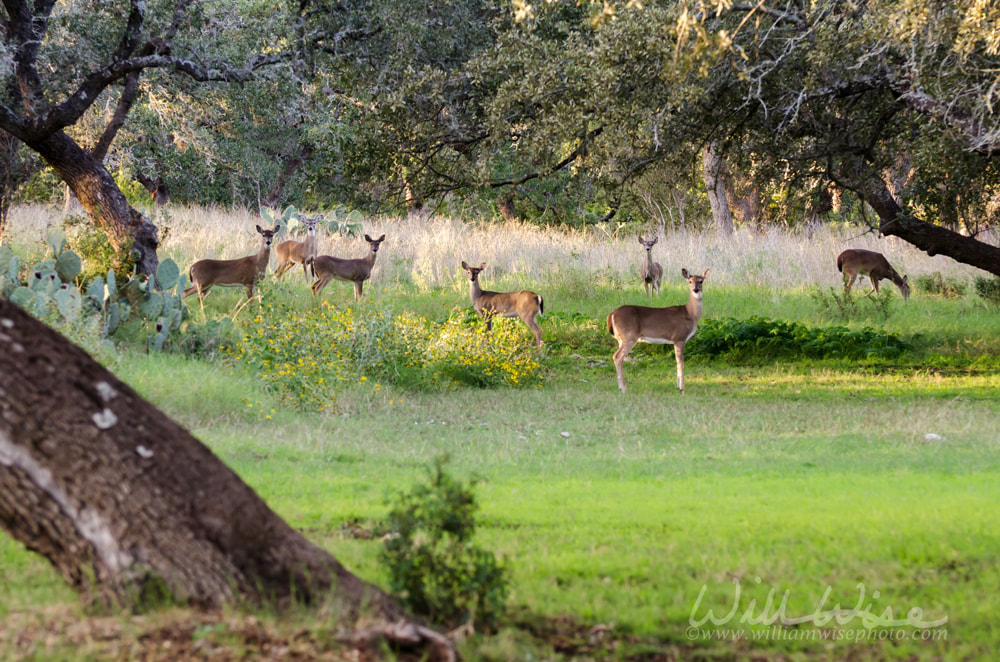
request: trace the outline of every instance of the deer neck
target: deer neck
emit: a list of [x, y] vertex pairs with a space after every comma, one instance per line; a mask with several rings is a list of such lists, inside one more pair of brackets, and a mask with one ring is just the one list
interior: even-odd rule
[[646, 263], [645, 262], [646, 270], [646, 274], [652, 274], [653, 268], [653, 261], [651, 255], [651, 250], [647, 249], [646, 254], [647, 252]]
[[690, 318], [697, 322], [700, 318], [702, 314], [702, 293], [698, 292], [692, 291], [690, 295], [689, 300], [686, 305], [687, 312]]
[[376, 260], [377, 254], [374, 250], [370, 250], [368, 255], [361, 259], [366, 264], [369, 271], [371, 270]]
[[470, 280], [470, 295], [473, 303], [479, 299], [482, 295], [482, 291], [477, 279], [472, 279], [474, 280]]
[[270, 252], [270, 245], [265, 243], [262, 247], [256, 257], [256, 265], [258, 273], [263, 273], [265, 272], [269, 262]]

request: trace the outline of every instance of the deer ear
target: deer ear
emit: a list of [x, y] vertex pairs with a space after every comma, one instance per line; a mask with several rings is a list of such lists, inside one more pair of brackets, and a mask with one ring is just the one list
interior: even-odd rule
[[708, 276], [710, 269], [708, 268], [707, 267], [704, 273], [703, 272], [702, 278], [706, 278]]
[[258, 233], [263, 234], [263, 231], [260, 225], [259, 224], [255, 226]]
[[385, 240], [385, 234], [384, 234], [377, 240], [380, 242]]
[[469, 270], [469, 266], [464, 259], [461, 263], [462, 268], [467, 270], [468, 268]]
[[682, 268], [682, 276], [686, 279], [690, 277], [690, 274], [686, 268]]
[[482, 262], [480, 266], [480, 268], [481, 270], [485, 269], [486, 263], [484, 262]]

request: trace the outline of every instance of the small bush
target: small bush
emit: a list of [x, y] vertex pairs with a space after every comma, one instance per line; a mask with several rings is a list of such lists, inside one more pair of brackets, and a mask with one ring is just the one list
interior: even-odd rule
[[927, 294], [932, 295], [941, 296], [945, 298], [957, 298], [965, 296], [966, 290], [966, 285], [958, 280], [952, 279], [945, 279], [939, 271], [934, 273], [920, 276], [916, 278], [914, 282], [916, 289]]
[[993, 305], [1000, 306], [1000, 277], [995, 276], [991, 278], [981, 277], [976, 277], [975, 282], [975, 289], [978, 295], [986, 302]]
[[63, 226], [66, 233], [68, 246], [82, 257], [83, 269], [80, 275], [80, 282], [90, 282], [99, 277], [103, 277], [111, 270], [119, 269], [121, 262], [117, 253], [105, 234], [92, 223], [88, 218], [79, 216], [68, 216], [64, 221]]
[[800, 324], [753, 317], [745, 320], [725, 319], [701, 321], [696, 336], [685, 346], [688, 355], [700, 355], [736, 360], [764, 361], [782, 357], [799, 358], [893, 359], [912, 348], [896, 334], [866, 328], [859, 331], [853, 331], [843, 327], [812, 328]]
[[387, 566], [391, 589], [410, 610], [448, 628], [464, 625], [491, 630], [504, 613], [508, 587], [508, 570], [496, 560], [495, 555], [474, 545], [471, 540], [475, 532], [475, 513], [478, 507], [473, 493], [474, 481], [465, 484], [444, 472], [445, 458], [438, 458], [431, 469], [428, 483], [415, 485], [409, 492], [398, 495], [387, 518], [387, 536], [379, 558]]

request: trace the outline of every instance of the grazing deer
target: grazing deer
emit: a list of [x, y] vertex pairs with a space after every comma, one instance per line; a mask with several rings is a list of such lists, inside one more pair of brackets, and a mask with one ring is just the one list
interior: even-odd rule
[[306, 237], [304, 241], [288, 240], [281, 242], [275, 247], [275, 251], [278, 264], [274, 275], [280, 278], [284, 273], [297, 263], [302, 263], [305, 279], [309, 279], [309, 265], [317, 255], [317, 247], [316, 226], [318, 222], [318, 217], [310, 217], [305, 219], [306, 231]]
[[311, 285], [312, 293], [319, 295], [323, 288], [333, 279], [353, 282], [356, 301], [362, 297], [363, 282], [369, 278], [381, 243], [386, 239], [384, 234], [378, 239], [373, 239], [367, 234], [363, 237], [370, 247], [370, 252], [366, 257], [357, 259], [346, 259], [329, 256], [318, 256], [311, 261], [313, 276], [318, 279]]
[[871, 281], [872, 289], [868, 294], [873, 293], [877, 294], [879, 290], [879, 280], [890, 279], [898, 288], [905, 300], [909, 299], [910, 289], [907, 276], [900, 277], [883, 255], [877, 252], [861, 249], [849, 249], [842, 252], [837, 259], [838, 270], [842, 273], [845, 287], [845, 295], [849, 293], [855, 281], [859, 275], [867, 275]]
[[644, 240], [640, 234], [639, 239], [639, 244], [643, 245], [646, 251], [646, 260], [641, 269], [641, 275], [647, 295], [652, 299], [653, 297], [653, 289], [659, 295], [663, 271], [662, 266], [658, 263], [653, 261], [651, 255], [651, 249], [657, 243], [658, 237], [654, 237], [651, 241]]
[[608, 330], [618, 341], [619, 347], [612, 357], [616, 369], [619, 388], [623, 393], [626, 389], [623, 371], [624, 360], [636, 343], [673, 344], [677, 369], [677, 388], [683, 391], [684, 344], [696, 334], [698, 322], [702, 314], [702, 284], [709, 272], [708, 268], [701, 276], [689, 273], [687, 269], [682, 269], [682, 275], [688, 282], [690, 294], [687, 304], [661, 308], [627, 305], [621, 306], [610, 313], [607, 319]]
[[228, 260], [205, 259], [195, 262], [188, 271], [192, 286], [184, 290], [183, 297], [198, 291], [199, 300], [203, 300], [212, 285], [227, 286], [245, 286], [248, 300], [252, 298], [255, 284], [264, 277], [268, 265], [273, 237], [279, 231], [279, 224], [272, 230], [264, 230], [257, 224], [256, 229], [262, 237], [262, 246], [257, 254], [236, 259]]
[[470, 279], [470, 294], [474, 310], [486, 320], [487, 331], [492, 330], [492, 317], [499, 316], [512, 318], [517, 316], [525, 323], [534, 335], [538, 349], [542, 346], [542, 332], [536, 320], [538, 315], [544, 314], [543, 297], [533, 292], [525, 290], [516, 292], [502, 293], [481, 290], [478, 277], [485, 267], [485, 262], [478, 267], [470, 266], [464, 260], [461, 264], [463, 269], [468, 272]]

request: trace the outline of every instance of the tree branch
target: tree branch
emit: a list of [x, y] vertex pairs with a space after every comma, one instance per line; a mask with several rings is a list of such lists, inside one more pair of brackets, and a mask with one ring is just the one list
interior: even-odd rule
[[530, 180], [550, 175], [561, 170], [586, 153], [589, 143], [603, 132], [603, 127], [599, 127], [587, 133], [581, 140], [577, 147], [564, 159], [551, 167], [544, 170], [525, 174], [521, 177], [490, 182], [489, 187], [494, 188], [513, 185], [516, 186], [524, 183]]

